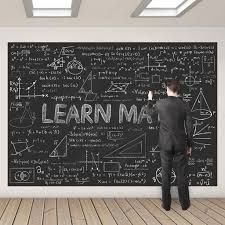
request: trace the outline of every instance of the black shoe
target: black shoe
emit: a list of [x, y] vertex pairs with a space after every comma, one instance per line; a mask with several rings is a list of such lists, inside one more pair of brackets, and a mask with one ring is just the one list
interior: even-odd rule
[[190, 206], [189, 204], [188, 206], [184, 206], [186, 207], [182, 206], [182, 210], [187, 210]]
[[163, 208], [167, 211], [171, 210], [170, 209], [170, 207], [164, 207], [163, 204], [161, 204], [162, 208]]

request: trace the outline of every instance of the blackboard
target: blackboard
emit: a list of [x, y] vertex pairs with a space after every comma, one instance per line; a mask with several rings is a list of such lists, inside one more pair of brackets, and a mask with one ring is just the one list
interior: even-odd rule
[[[45, 43], [8, 43], [8, 186], [74, 186], [78, 185], [115, 186], [140, 186], [144, 185], [155, 186], [161, 185], [161, 170], [158, 143], [158, 124], [157, 119], [146, 114], [147, 95], [149, 90], [154, 90], [154, 99], [166, 98], [165, 81], [170, 78], [175, 78], [180, 80], [182, 87], [181, 95], [184, 101], [189, 103], [194, 121], [194, 148], [193, 153], [188, 162], [188, 173], [189, 185], [196, 186], [217, 186], [217, 43], [66, 43]], [[171, 184], [176, 186], [176, 171], [172, 170]]]

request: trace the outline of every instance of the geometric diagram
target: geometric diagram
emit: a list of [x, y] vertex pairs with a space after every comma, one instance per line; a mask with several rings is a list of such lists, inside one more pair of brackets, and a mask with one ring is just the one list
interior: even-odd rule
[[156, 155], [159, 155], [155, 153], [160, 153], [159, 145], [154, 146], [156, 147], [152, 147], [152, 150], [148, 152], [151, 153], [151, 154], [154, 158]]
[[84, 68], [80, 61], [76, 60], [76, 57], [74, 57], [72, 61], [70, 61], [67, 65], [67, 67], [65, 71], [73, 75], [78, 75], [83, 72]]
[[152, 151], [148, 151], [151, 153], [159, 153], [160, 152], [159, 145], [154, 146], [156, 147], [152, 147]]
[[10, 155], [17, 155], [22, 156], [22, 152], [26, 151], [27, 150], [29, 152], [31, 152], [31, 148], [35, 145], [28, 146], [28, 140], [24, 141], [12, 142], [11, 140], [11, 143], [13, 146], [15, 152]]
[[109, 153], [102, 158], [146, 158], [146, 133], [143, 134], [135, 138], [129, 142]]
[[195, 83], [195, 78], [192, 76], [188, 76], [185, 78], [185, 82], [186, 86], [193, 86]]
[[86, 93], [86, 95], [84, 101], [95, 101], [97, 96], [97, 93]]
[[78, 92], [81, 93], [93, 93], [92, 88], [92, 80], [93, 82], [92, 77], [92, 72], [89, 73], [89, 74], [82, 85]]
[[[158, 183], [162, 184], [162, 167], [161, 167], [156, 170], [156, 174], [154, 178], [153, 179], [158, 181]], [[171, 184], [175, 181], [176, 177], [176, 175], [173, 169], [172, 168], [171, 175]]]
[[205, 73], [205, 71], [210, 71], [211, 69], [211, 72], [215, 72], [215, 67], [216, 65], [215, 60], [215, 56], [208, 57], [206, 56], [202, 56], [202, 73]]
[[109, 90], [105, 91], [106, 93], [111, 92], [116, 92], [114, 93], [120, 92], [124, 92], [125, 94], [127, 93], [126, 90], [128, 86], [130, 83], [114, 83], [112, 80], [111, 82], [111, 86], [107, 89]]
[[107, 131], [107, 139], [110, 140], [117, 141], [118, 140], [122, 140], [123, 138], [122, 139], [123, 133], [123, 131]]
[[191, 110], [192, 114], [193, 112], [192, 116], [194, 119], [201, 120], [205, 120], [211, 117], [212, 116], [212, 112], [211, 111], [204, 95], [202, 91], [202, 88], [200, 88], [200, 91], [195, 101]]
[[[29, 98], [41, 97], [48, 97], [48, 95], [40, 94], [41, 95], [36, 94], [36, 84], [37, 80], [35, 81], [26, 88], [22, 88], [21, 85], [24, 83], [21, 83], [21, 79], [19, 76], [18, 81], [18, 95], [15, 96], [16, 99], [27, 98], [31, 99]], [[21, 95], [22, 90], [28, 91], [25, 93], [27, 94]], [[30, 93], [33, 89], [33, 93], [31, 95]]]
[[[85, 168], [87, 172], [88, 170], [88, 164], [91, 164], [91, 171], [95, 170], [100, 171], [99, 166], [100, 162], [101, 163], [103, 162], [99, 160], [99, 152], [94, 155], [93, 152], [91, 152], [89, 153], [86, 149], [85, 160], [86, 161], [77, 161], [80, 163], [85, 163]], [[88, 160], [89, 157], [87, 156], [89, 155], [91, 156], [91, 160]]]
[[196, 82], [196, 78], [192, 76], [191, 66], [189, 66], [189, 75], [185, 78], [185, 82], [186, 86], [190, 87], [196, 84], [202, 83], [201, 82], [201, 80], [197, 81]]
[[86, 94], [85, 99], [85, 101], [92, 101], [96, 100], [97, 93], [93, 93], [92, 86], [93, 88], [92, 82], [93, 84], [93, 79], [92, 72], [89, 73], [89, 74], [82, 85], [78, 92], [81, 93], [82, 93]]
[[209, 131], [208, 130], [209, 124], [206, 125], [202, 127], [202, 124], [204, 123], [198, 123], [197, 119], [194, 124], [193, 123], [194, 129], [193, 135], [194, 143], [202, 145], [205, 147], [207, 145], [212, 145], [209, 143], [205, 143], [207, 142], [212, 139], [208, 136], [212, 133]]
[[19, 128], [27, 128], [32, 126], [33, 125], [36, 118], [35, 115], [35, 113], [32, 113], [30, 107], [30, 103], [28, 102], [26, 102], [24, 108], [24, 110], [21, 116], [21, 117], [10, 120], [9, 123], [12, 127]]
[[58, 59], [54, 59], [54, 61], [50, 64], [47, 65], [47, 67], [52, 67], [55, 69], [53, 70], [57, 70], [60, 66], [61, 69], [63, 67], [65, 62], [63, 58], [64, 57], [62, 57]]
[[68, 147], [67, 135], [65, 135], [65, 136], [54, 149], [49, 156], [49, 157], [58, 158], [67, 157], [67, 145]]
[[74, 54], [74, 46], [70, 46], [66, 47], [62, 47], [61, 51], [60, 52], [59, 56], [73, 56]]
[[11, 183], [34, 183], [35, 177], [35, 173], [34, 168], [10, 168], [10, 179]]
[[104, 162], [103, 167], [103, 171], [106, 172], [119, 172], [121, 167], [120, 164], [120, 162]]
[[152, 76], [152, 83], [160, 83], [160, 75], [155, 74], [155, 75]]

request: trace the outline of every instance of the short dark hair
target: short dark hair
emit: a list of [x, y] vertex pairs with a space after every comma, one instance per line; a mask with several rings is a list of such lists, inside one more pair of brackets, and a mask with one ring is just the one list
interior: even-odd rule
[[178, 93], [180, 90], [180, 84], [179, 80], [171, 79], [166, 81], [166, 85], [171, 91], [175, 93], [176, 91]]

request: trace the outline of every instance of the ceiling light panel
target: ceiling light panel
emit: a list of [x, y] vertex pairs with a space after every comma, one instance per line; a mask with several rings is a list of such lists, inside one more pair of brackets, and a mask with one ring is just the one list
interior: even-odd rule
[[173, 8], [173, 9], [178, 7], [187, 0], [152, 0], [148, 5], [146, 8]]
[[193, 7], [199, 2], [202, 0], [143, 0], [137, 8], [132, 14], [131, 16], [134, 17], [177, 17], [182, 15]]
[[60, 8], [67, 8], [67, 9], [72, 7], [72, 0], [32, 0], [33, 8], [35, 9], [39, 8], [42, 9], [40, 8], [44, 9], [43, 8], [47, 9]]
[[47, 10], [33, 9], [33, 16], [36, 17], [70, 17], [71, 15], [71, 9], [67, 9], [63, 10], [58, 9], [50, 10], [51, 9]]
[[73, 17], [77, 17], [78, 15], [79, 10], [81, 2], [81, 0], [23, 0], [25, 10], [27, 17]]

